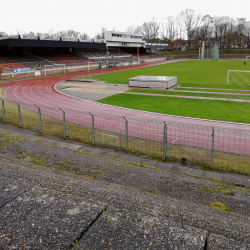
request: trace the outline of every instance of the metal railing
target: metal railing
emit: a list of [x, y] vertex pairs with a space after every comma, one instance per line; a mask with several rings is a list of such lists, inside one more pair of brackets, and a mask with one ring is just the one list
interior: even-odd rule
[[165, 161], [184, 162], [207, 168], [212, 168], [221, 170], [246, 174], [250, 174], [250, 131], [227, 129], [225, 128], [175, 123], [164, 121], [140, 119], [132, 117], [126, 117], [82, 111], [62, 109], [58, 107], [40, 106], [30, 104], [13, 102], [6, 99], [0, 99], [0, 121], [6, 123], [12, 124], [20, 127], [39, 131], [43, 133], [91, 144], [112, 148], [140, 155], [148, 156]]

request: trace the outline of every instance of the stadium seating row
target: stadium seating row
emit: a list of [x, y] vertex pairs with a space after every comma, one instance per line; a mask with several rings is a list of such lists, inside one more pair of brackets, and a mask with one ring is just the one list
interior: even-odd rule
[[[105, 58], [107, 57], [107, 53], [105, 52], [82, 52], [82, 53], [85, 57], [89, 59], [96, 58]], [[115, 52], [111, 51], [113, 52], [109, 52], [108, 55], [110, 57], [131, 57], [131, 55], [127, 53], [119, 51]]]
[[29, 55], [20, 54], [16, 55], [5, 55], [7, 56], [3, 57], [7, 59], [7, 61], [5, 60], [6, 63], [11, 63], [12, 61], [12, 63], [16, 62], [20, 63], [25, 62], [35, 62], [44, 61], [43, 59], [38, 57], [34, 55]]
[[18, 68], [22, 68], [27, 67], [25, 65], [18, 63], [12, 63], [10, 64], [1, 64], [1, 68], [5, 69], [3, 70], [11, 71]]
[[16, 61], [12, 61], [14, 60], [8, 58], [4, 56], [0, 56], [0, 64], [10, 63], [14, 63]]
[[68, 60], [77, 60], [81, 59], [76, 56], [71, 54], [54, 54], [44, 55], [45, 54], [39, 56], [47, 60], [52, 61]]
[[56, 64], [65, 64], [67, 66], [82, 65], [84, 65], [88, 63], [89, 62], [93, 62], [90, 60], [61, 60], [56, 62], [58, 63]]

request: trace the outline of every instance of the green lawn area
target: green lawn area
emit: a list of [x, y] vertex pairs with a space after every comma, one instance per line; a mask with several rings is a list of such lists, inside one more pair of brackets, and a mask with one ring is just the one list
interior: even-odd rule
[[246, 89], [250, 90], [250, 73], [230, 73], [230, 82], [228, 87], [227, 84], [227, 74], [228, 70], [250, 70], [250, 63], [244, 66], [243, 61], [195, 61], [182, 61], [168, 64], [149, 67], [135, 69], [118, 72], [99, 75], [99, 81], [107, 81], [108, 83], [121, 84], [128, 84], [128, 79], [140, 75], [177, 76], [178, 82], [183, 87], [196, 87], [213, 88]]
[[250, 94], [250, 90], [248, 91], [240, 91], [228, 90], [212, 89], [203, 89], [187, 88], [183, 88], [179, 87], [181, 88], [174, 88], [174, 90], [190, 91], [196, 91], [211, 92], [216, 92], [231, 93], [235, 93]]
[[127, 91], [127, 92], [140, 93], [152, 94], [171, 95], [191, 96], [207, 97], [216, 98], [235, 99], [237, 99], [250, 100], [250, 96], [237, 95], [223, 94], [219, 94], [201, 93], [195, 93], [183, 92], [163, 91], [157, 90], [139, 89], [132, 89]]
[[184, 98], [170, 97], [150, 96], [140, 95], [118, 94], [99, 100], [97, 102], [108, 104], [130, 108], [161, 113], [168, 114], [209, 119], [229, 121], [246, 123], [250, 123], [250, 103], [245, 103], [225, 101], [211, 100], [187, 99]]

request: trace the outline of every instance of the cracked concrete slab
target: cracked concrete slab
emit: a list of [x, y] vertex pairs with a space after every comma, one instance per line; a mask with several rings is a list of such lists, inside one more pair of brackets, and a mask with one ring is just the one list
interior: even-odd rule
[[234, 239], [228, 238], [221, 235], [214, 234], [210, 234], [208, 237], [207, 244], [207, 250], [248, 250], [250, 246], [248, 242], [244, 242], [244, 238], [242, 241], [238, 241]]
[[199, 250], [204, 248], [207, 231], [200, 229], [182, 225], [178, 223], [142, 212], [135, 207], [129, 210], [125, 209], [118, 209], [113, 207], [109, 207], [98, 219], [80, 240], [73, 249], [75, 250], [90, 249], [145, 249], [167, 249], [171, 250], [186, 249], [195, 249]]
[[30, 185], [22, 180], [17, 180], [9, 178], [6, 178], [0, 177], [0, 207], [9, 202], [22, 193], [27, 189], [31, 186]]
[[0, 238], [1, 246], [5, 249], [23, 249], [24, 245], [28, 247], [24, 249], [67, 249], [79, 236], [98, 215], [105, 208], [105, 204], [101, 204], [98, 202], [93, 202], [75, 195], [65, 195], [64, 193], [40, 187], [33, 187], [28, 191], [19, 196], [14, 200], [10, 202], [5, 206], [0, 209]]

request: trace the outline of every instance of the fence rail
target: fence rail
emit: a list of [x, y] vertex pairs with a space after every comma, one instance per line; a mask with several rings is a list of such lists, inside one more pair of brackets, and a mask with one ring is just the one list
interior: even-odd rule
[[180, 161], [201, 166], [207, 168], [219, 169], [224, 171], [237, 172], [246, 174], [250, 174], [250, 131], [227, 129], [223, 128], [167, 122], [155, 120], [147, 120], [130, 117], [125, 117], [81, 111], [62, 109], [58, 107], [40, 106], [30, 104], [13, 102], [6, 99], [0, 99], [0, 121], [12, 124], [24, 128], [36, 130], [46, 134], [54, 135], [62, 138], [69, 139], [106, 147], [110, 147], [121, 150], [151, 157], [165, 161]]

